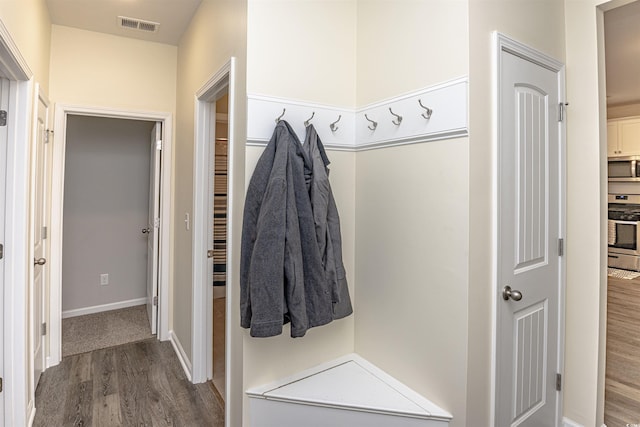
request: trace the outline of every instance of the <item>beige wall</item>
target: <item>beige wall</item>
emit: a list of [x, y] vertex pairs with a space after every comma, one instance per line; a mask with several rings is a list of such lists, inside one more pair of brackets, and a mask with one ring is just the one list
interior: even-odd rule
[[[239, 254], [244, 194], [244, 168], [246, 128], [246, 0], [203, 0], [178, 46], [176, 137], [174, 161], [174, 211], [172, 258], [174, 287], [172, 291], [173, 307], [172, 328], [190, 359], [192, 355], [192, 234], [184, 228], [184, 213], [193, 213], [194, 99], [195, 94], [232, 56], [236, 58], [237, 72], [233, 90], [236, 96], [234, 109], [235, 125], [233, 130], [235, 137], [229, 148], [229, 155], [233, 162], [230, 179], [235, 185], [229, 192], [232, 203], [231, 231], [233, 251], [228, 261], [237, 279], [239, 272]], [[230, 333], [226, 343], [232, 355], [228, 361], [233, 381], [229, 384], [230, 399], [226, 414], [231, 426], [240, 426], [243, 400], [242, 335], [238, 320], [230, 323]], [[231, 283], [232, 301], [239, 302], [239, 283]], [[231, 304], [231, 319], [239, 319], [239, 303]]]
[[[469, 190], [470, 195], [469, 264], [469, 296], [468, 300], [469, 342], [467, 409], [467, 418], [481, 425], [489, 425], [491, 390], [491, 344], [492, 340], [491, 309], [495, 292], [492, 281], [492, 237], [495, 232], [491, 224], [492, 200], [492, 175], [496, 167], [492, 162], [491, 154], [493, 149], [492, 125], [494, 120], [491, 105], [493, 87], [492, 80], [492, 31], [496, 30], [564, 62], [564, 12], [563, 3], [556, 0], [522, 1], [500, 0], [496, 1], [469, 0], [470, 93]], [[569, 252], [576, 244], [569, 237]]]
[[357, 103], [359, 107], [388, 98], [463, 76], [468, 75], [468, 0], [358, 0], [357, 32]]
[[[249, 0], [248, 57], [247, 85], [249, 93], [254, 93], [351, 108], [355, 107], [356, 19], [356, 0], [311, 0], [302, 2], [294, 0]], [[290, 339], [288, 325], [281, 336], [265, 339], [250, 338], [248, 331], [244, 331], [244, 386], [246, 390], [354, 351], [354, 315], [327, 325], [309, 330], [304, 338]], [[343, 242], [343, 258], [355, 312], [357, 305], [355, 294], [355, 226], [354, 222], [355, 202], [355, 153], [330, 151], [330, 179], [340, 216]], [[263, 148], [247, 147], [246, 178], [248, 182]], [[245, 398], [244, 425], [248, 425], [248, 402]]]
[[49, 72], [51, 25], [46, 0], [2, 0], [0, 7], [0, 18], [8, 30], [21, 53], [34, 75], [35, 79], [42, 87], [45, 93], [49, 93]]
[[55, 102], [122, 109], [174, 112], [176, 101], [176, 71], [177, 47], [82, 30], [53, 24], [52, 30], [51, 45], [50, 96]]
[[316, 0], [249, 0], [248, 19], [248, 92], [351, 108], [355, 105], [356, 41], [356, 0], [334, 0], [330, 1]]
[[357, 153], [356, 204], [356, 289], [357, 301], [355, 343], [356, 352], [453, 414], [452, 426], [465, 426], [467, 346], [468, 219], [468, 139], [460, 138]]
[[[467, 426], [466, 414], [468, 241], [469, 212], [468, 203], [468, 138], [462, 138], [356, 153], [356, 289], [357, 303], [355, 337], [355, 351], [453, 414], [452, 427]], [[468, 7], [466, 1], [363, 0], [358, 2], [358, 30], [357, 97], [358, 107], [468, 74]]]

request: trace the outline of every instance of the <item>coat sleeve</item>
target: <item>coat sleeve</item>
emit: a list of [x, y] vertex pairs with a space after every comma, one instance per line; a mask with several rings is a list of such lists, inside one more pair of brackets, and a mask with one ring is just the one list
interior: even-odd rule
[[284, 254], [286, 213], [282, 208], [286, 195], [286, 186], [285, 175], [281, 166], [282, 158], [282, 151], [277, 149], [278, 135], [274, 133], [274, 137], [259, 160], [250, 181], [245, 202], [241, 248], [241, 267], [240, 276], [241, 294], [240, 298], [241, 326], [245, 328], [251, 328], [251, 335], [258, 337], [274, 336], [282, 332], [284, 305], [283, 289], [284, 275]]
[[281, 334], [285, 310], [284, 301], [284, 287], [285, 227], [286, 215], [283, 207], [286, 196], [286, 181], [277, 177], [269, 183], [258, 215], [254, 246], [248, 272], [248, 285], [251, 309], [251, 319], [250, 323], [251, 335], [255, 337], [267, 337]]

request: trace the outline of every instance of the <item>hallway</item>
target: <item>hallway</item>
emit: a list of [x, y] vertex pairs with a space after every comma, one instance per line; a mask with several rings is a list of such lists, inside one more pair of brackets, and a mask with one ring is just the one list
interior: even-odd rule
[[158, 426], [209, 426], [220, 427], [224, 425], [224, 409], [220, 406], [210, 382], [194, 385], [187, 379], [169, 342], [161, 342], [151, 339], [67, 357], [57, 366], [49, 369], [43, 374], [36, 392], [36, 417], [33, 425], [37, 427], [52, 426]]

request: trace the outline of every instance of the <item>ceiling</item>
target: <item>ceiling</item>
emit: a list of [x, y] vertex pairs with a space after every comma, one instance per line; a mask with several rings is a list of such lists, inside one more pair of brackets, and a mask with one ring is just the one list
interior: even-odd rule
[[620, 105], [640, 102], [640, 1], [636, 1], [627, 5], [605, 12], [604, 16], [605, 28], [606, 85], [607, 89], [607, 105]]
[[[182, 35], [202, 0], [57, 0], [47, 0], [51, 20], [53, 24], [66, 26], [104, 33], [167, 44], [177, 45]], [[149, 32], [133, 29], [119, 27], [118, 16], [123, 16], [142, 20], [155, 22], [160, 24], [156, 32]]]
[[[166, 44], [177, 45], [182, 35], [202, 0], [47, 0], [52, 23], [82, 29]], [[640, 102], [640, 0], [604, 13], [605, 34], [607, 101], [608, 105], [619, 105]], [[157, 32], [149, 32], [119, 27], [118, 16], [122, 16], [160, 23]]]

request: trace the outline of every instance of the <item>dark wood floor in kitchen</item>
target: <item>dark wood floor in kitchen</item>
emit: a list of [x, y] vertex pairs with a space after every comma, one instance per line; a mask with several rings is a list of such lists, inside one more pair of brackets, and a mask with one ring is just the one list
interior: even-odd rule
[[624, 427], [629, 424], [640, 424], [640, 278], [630, 280], [608, 277], [607, 325], [606, 379], [605, 388], [605, 423], [607, 427]]
[[95, 426], [211, 426], [216, 427], [224, 425], [224, 414], [210, 383], [194, 385], [187, 379], [170, 343], [153, 339], [67, 357], [59, 365], [49, 369], [43, 374], [36, 392], [36, 414], [34, 426]]

